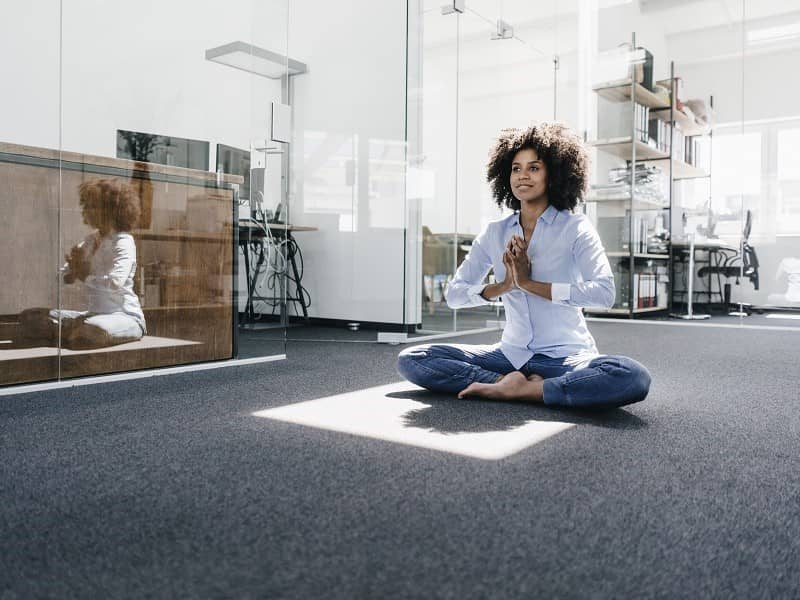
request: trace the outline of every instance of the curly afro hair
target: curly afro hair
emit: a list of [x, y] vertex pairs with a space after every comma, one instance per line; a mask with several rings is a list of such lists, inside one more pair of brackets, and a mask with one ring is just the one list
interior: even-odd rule
[[576, 134], [560, 123], [536, 123], [525, 129], [502, 129], [497, 141], [490, 151], [487, 173], [487, 180], [491, 185], [493, 198], [499, 207], [505, 206], [513, 210], [520, 210], [520, 201], [513, 195], [510, 183], [510, 178], [513, 159], [518, 151], [529, 148], [534, 150], [546, 166], [549, 184], [548, 197], [551, 205], [560, 210], [573, 210], [583, 198], [588, 187], [588, 154], [582, 142]]
[[102, 217], [104, 221], [111, 223], [117, 231], [126, 232], [134, 228], [140, 217], [140, 204], [139, 197], [132, 187], [123, 182], [111, 179], [99, 179], [83, 182], [79, 187], [79, 200], [81, 208], [97, 211]]

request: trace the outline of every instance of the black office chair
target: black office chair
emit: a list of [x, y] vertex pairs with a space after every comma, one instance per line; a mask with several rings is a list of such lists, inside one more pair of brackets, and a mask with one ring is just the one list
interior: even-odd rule
[[[698, 276], [703, 277], [710, 274], [716, 274], [721, 277], [735, 278], [735, 283], [739, 286], [741, 277], [747, 277], [751, 282], [755, 290], [759, 290], [759, 275], [758, 271], [759, 263], [755, 250], [749, 243], [749, 237], [752, 227], [752, 212], [748, 209], [746, 213], [745, 225], [743, 231], [740, 249], [738, 253], [728, 256], [721, 265], [706, 266], [699, 269]], [[731, 284], [726, 282], [723, 289], [723, 302], [726, 307], [730, 307], [730, 300]], [[742, 308], [749, 315], [752, 309], [749, 305], [741, 304]]]

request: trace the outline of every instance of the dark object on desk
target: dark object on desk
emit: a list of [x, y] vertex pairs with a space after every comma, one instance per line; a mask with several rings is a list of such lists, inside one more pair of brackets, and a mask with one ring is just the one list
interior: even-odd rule
[[[216, 172], [238, 175], [244, 179], [239, 189], [239, 203], [250, 202], [251, 173], [251, 160], [250, 151], [237, 148], [218, 143], [216, 147]], [[263, 189], [263, 185], [259, 188]]]
[[[754, 248], [749, 243], [749, 237], [752, 227], [752, 212], [747, 210], [740, 251], [725, 258], [723, 264], [703, 267], [698, 272], [699, 277], [716, 274], [728, 278], [735, 278], [735, 283], [739, 286], [741, 277], [747, 277], [753, 285], [755, 290], [759, 289], [758, 259]], [[725, 283], [724, 290], [724, 305], [730, 308], [730, 283]], [[750, 312], [749, 305], [741, 305], [749, 316]]]
[[283, 212], [283, 202], [278, 202], [273, 212], [267, 214], [267, 222], [270, 224], [285, 224]]

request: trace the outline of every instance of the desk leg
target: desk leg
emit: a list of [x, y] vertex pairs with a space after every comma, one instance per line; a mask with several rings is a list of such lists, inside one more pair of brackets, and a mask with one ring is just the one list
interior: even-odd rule
[[695, 264], [695, 250], [694, 235], [689, 235], [689, 255], [688, 274], [687, 281], [688, 285], [687, 296], [687, 314], [673, 314], [671, 316], [687, 320], [698, 320], [710, 318], [710, 314], [697, 314], [693, 312], [693, 297], [694, 291], [693, 286], [695, 274], [694, 270]]
[[288, 246], [290, 255], [289, 258], [293, 273], [294, 279], [296, 283], [296, 289], [303, 314], [305, 320], [308, 321], [308, 313], [303, 294], [301, 282], [301, 278], [295, 259], [295, 254], [296, 242], [289, 231], [287, 237], [290, 242]]
[[248, 243], [240, 244], [243, 251], [244, 257], [245, 275], [247, 290], [247, 299], [244, 311], [246, 322], [252, 322], [252, 298], [253, 294], [251, 282], [250, 271], [249, 250]]
[[255, 288], [257, 281], [258, 274], [264, 262], [264, 242], [259, 242], [259, 256], [252, 276], [252, 280], [249, 287], [251, 291], [250, 300], [250, 318], [252, 323], [255, 319], [254, 314], [254, 304], [252, 299], [255, 294]]

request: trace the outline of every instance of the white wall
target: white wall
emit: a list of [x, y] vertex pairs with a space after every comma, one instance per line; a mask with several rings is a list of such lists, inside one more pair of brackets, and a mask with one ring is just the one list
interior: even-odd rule
[[[249, 41], [285, 53], [286, 31], [278, 22], [285, 19], [285, 2], [260, 3], [253, 0], [237, 0], [226, 3], [224, 11], [213, 0], [160, 2], [153, 0], [122, 3], [97, 0], [63, 1], [62, 80], [62, 149], [106, 156], [116, 156], [116, 129], [130, 129], [210, 141], [212, 162], [217, 141], [246, 148], [251, 138], [266, 136], [269, 101], [279, 94], [279, 83], [204, 60], [204, 50], [236, 40]], [[54, 148], [58, 147], [59, 1], [38, 0], [31, 3], [4, 3], [0, 47], [4, 57], [0, 70], [5, 89], [15, 91], [0, 98], [0, 140]]]
[[292, 147], [291, 222], [320, 228], [317, 232], [296, 234], [302, 248], [305, 269], [303, 281], [311, 296], [310, 316], [345, 320], [402, 323], [404, 319], [405, 227], [406, 212], [405, 195], [406, 1], [374, 2], [367, 0], [349, 0], [333, 3], [299, 0], [291, 2], [289, 53], [307, 64], [310, 72], [294, 78], [294, 137]]
[[0, 68], [0, 79], [3, 83], [3, 92], [0, 96], [0, 141], [53, 148], [58, 148], [59, 136], [59, 39], [60, 33], [59, 10], [59, 0], [33, 0], [29, 2], [7, 2], [0, 5]]

